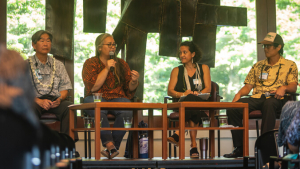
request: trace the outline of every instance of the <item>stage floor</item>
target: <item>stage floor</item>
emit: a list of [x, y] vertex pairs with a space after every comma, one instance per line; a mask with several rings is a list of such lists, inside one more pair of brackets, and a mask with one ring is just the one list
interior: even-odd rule
[[[90, 159], [83, 159], [82, 163], [84, 169], [93, 168], [243, 168], [243, 158], [229, 158], [217, 157], [213, 159], [204, 159], [206, 160], [198, 159], [190, 159], [188, 156], [186, 159], [182, 160], [175, 158], [164, 160], [160, 158], [146, 159], [129, 159], [121, 157], [117, 157], [113, 159], [101, 158], [100, 160]], [[250, 159], [248, 163], [248, 168], [255, 168], [255, 163], [254, 159]]]

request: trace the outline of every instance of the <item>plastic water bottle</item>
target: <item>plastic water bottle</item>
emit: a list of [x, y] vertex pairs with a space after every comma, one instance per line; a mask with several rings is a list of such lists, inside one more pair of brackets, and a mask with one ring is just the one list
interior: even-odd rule
[[146, 137], [146, 134], [142, 134], [139, 141], [139, 158], [148, 158], [148, 137]]

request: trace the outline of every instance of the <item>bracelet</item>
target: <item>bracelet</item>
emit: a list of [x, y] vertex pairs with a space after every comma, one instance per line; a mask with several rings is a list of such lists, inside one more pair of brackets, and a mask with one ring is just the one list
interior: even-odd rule
[[184, 92], [182, 96], [186, 96], [184, 94]]
[[177, 98], [178, 91], [177, 93], [176, 91], [176, 95], [175, 98]]

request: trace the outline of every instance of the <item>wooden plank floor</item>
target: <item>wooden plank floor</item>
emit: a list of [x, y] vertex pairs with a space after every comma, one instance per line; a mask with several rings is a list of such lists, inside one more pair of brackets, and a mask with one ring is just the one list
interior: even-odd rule
[[[122, 157], [117, 157], [113, 159], [101, 158], [100, 160], [90, 159], [83, 159], [82, 163], [84, 169], [93, 168], [229, 168], [243, 168], [243, 158], [229, 158], [217, 157], [213, 159], [204, 159], [206, 160], [198, 159], [190, 159], [188, 156], [186, 159], [182, 160], [175, 158], [164, 160], [162, 158], [144, 159], [129, 159]], [[250, 159], [248, 163], [248, 168], [254, 168], [255, 164], [254, 159]]]

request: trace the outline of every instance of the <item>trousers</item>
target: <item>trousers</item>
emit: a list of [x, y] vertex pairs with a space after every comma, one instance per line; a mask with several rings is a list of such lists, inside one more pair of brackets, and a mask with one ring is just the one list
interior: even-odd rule
[[[124, 127], [124, 122], [123, 118], [126, 117], [132, 117], [132, 111], [118, 110], [101, 110], [101, 124], [103, 128], [107, 128], [110, 127], [109, 122], [107, 116], [108, 113], [112, 114], [116, 117], [115, 120], [113, 127], [117, 128], [121, 128]], [[123, 138], [126, 132], [127, 131], [118, 131], [102, 130], [101, 133], [101, 141], [104, 148], [108, 142], [113, 142], [117, 150], [119, 150], [120, 145]], [[126, 98], [116, 98], [111, 100], [107, 100], [103, 98], [102, 97], [101, 102], [130, 102], [130, 100]], [[93, 102], [93, 96], [88, 96], [84, 99], [84, 103], [88, 103]], [[85, 110], [86, 114], [92, 117], [94, 117], [94, 110]]]
[[58, 107], [49, 109], [48, 111], [43, 110], [39, 105], [35, 103], [35, 111], [36, 115], [40, 118], [42, 114], [46, 112], [55, 114], [58, 119], [61, 123], [61, 132], [66, 134], [69, 135], [69, 110], [68, 106], [72, 104], [72, 102], [65, 100], [63, 100]]
[[[260, 110], [262, 113], [262, 117], [261, 132], [262, 134], [270, 130], [273, 130], [275, 126], [277, 113], [280, 113], [282, 108], [287, 101], [287, 98], [280, 100], [273, 97], [268, 98], [268, 99], [263, 95], [262, 94], [261, 98], [242, 98], [237, 101], [237, 102], [248, 103], [249, 109], [249, 113], [252, 111], [256, 110]], [[234, 126], [237, 126], [242, 127], [243, 125], [242, 121], [243, 117], [243, 110], [241, 109], [227, 109], [228, 123]], [[243, 131], [239, 130], [231, 130], [233, 142], [234, 147], [238, 147], [243, 146]]]

